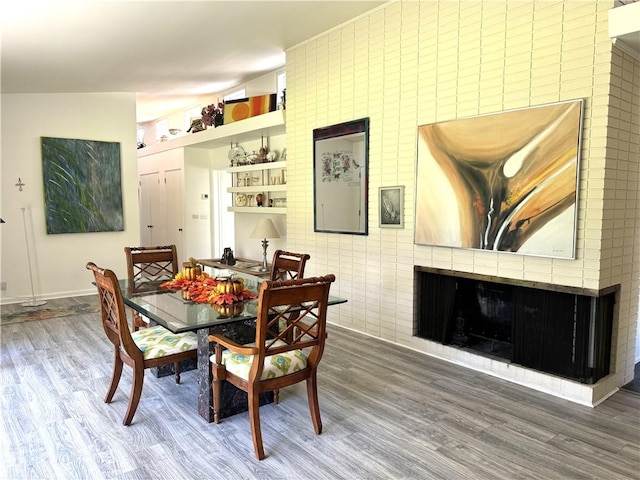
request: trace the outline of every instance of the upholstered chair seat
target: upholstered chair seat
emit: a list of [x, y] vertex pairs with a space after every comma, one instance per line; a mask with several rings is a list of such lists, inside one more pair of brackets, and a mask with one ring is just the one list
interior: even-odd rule
[[143, 358], [146, 360], [163, 357], [196, 349], [197, 347], [197, 334], [190, 332], [175, 334], [160, 325], [152, 327], [143, 329], [130, 333], [137, 347], [143, 352]]
[[[263, 370], [259, 380], [264, 380], [284, 376], [305, 369], [307, 365], [308, 356], [303, 350], [297, 349], [265, 357]], [[222, 353], [222, 364], [225, 365], [227, 371], [245, 380], [248, 380], [251, 367], [253, 363], [254, 356], [244, 354], [236, 353], [231, 350], [224, 350]], [[273, 347], [286, 345], [284, 342], [279, 340], [273, 343]], [[254, 347], [256, 343], [245, 344], [245, 347]], [[210, 359], [212, 363], [215, 363], [215, 355], [211, 355]]]

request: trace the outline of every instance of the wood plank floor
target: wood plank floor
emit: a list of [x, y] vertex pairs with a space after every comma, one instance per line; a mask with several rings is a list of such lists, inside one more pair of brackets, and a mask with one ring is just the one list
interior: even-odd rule
[[315, 436], [308, 411], [303, 384], [281, 391], [281, 405], [266, 405], [261, 411], [266, 460], [255, 461], [247, 414], [224, 419], [219, 425], [208, 424], [196, 413], [196, 372], [184, 372], [181, 385], [176, 385], [171, 377], [155, 378], [147, 371], [141, 402], [131, 427], [121, 425], [129, 396], [131, 369], [126, 368], [112, 404], [102, 403], [111, 376], [111, 353], [97, 313], [0, 326], [0, 437], [0, 479], [442, 479], [640, 479], [640, 395], [622, 390], [594, 409], [578, 405], [333, 326], [329, 330], [329, 338], [319, 375], [319, 396], [324, 429], [321, 436]]

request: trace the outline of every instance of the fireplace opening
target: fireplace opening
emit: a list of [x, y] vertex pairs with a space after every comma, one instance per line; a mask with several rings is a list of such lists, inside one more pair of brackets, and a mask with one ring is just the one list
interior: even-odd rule
[[457, 283], [454, 304], [455, 324], [451, 339], [452, 344], [471, 348], [477, 351], [494, 355], [511, 360], [513, 359], [512, 327], [513, 310], [512, 288], [507, 285], [502, 285], [489, 282], [475, 281], [467, 279], [460, 279]]
[[587, 383], [593, 383], [610, 373], [611, 344], [615, 297], [618, 286], [596, 291], [556, 285], [487, 276], [465, 272], [458, 272], [415, 266], [414, 270], [415, 280], [415, 310], [414, 335], [448, 345], [470, 349], [479, 354], [499, 357], [523, 366]]

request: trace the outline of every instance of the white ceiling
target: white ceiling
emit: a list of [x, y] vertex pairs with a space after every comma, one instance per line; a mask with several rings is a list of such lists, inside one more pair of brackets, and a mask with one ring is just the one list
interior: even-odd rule
[[206, 1], [55, 0], [3, 1], [0, 7], [1, 47], [0, 87], [3, 93], [130, 92], [137, 93], [137, 122], [153, 120], [167, 112], [192, 105], [197, 96], [221, 92], [285, 65], [285, 50], [377, 7], [387, 1], [342, 0], [334, 1]]
[[[244, 1], [203, 0], [199, 1], [119, 0], [6, 0], [0, 3], [0, 90], [4, 93], [126, 92], [136, 92], [138, 122], [153, 120], [166, 113], [198, 103], [201, 95], [219, 93], [284, 65], [285, 50], [377, 7], [387, 1], [344, 0]], [[624, 18], [635, 18], [632, 25], [610, 34], [638, 52], [640, 35], [636, 15], [628, 15], [622, 10], [637, 8], [640, 4], [614, 8]], [[612, 21], [610, 27], [615, 29], [619, 21]]]

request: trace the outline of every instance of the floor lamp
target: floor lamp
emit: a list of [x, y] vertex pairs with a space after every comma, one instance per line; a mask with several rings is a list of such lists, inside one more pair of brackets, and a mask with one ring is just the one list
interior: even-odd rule
[[32, 295], [30, 300], [21, 304], [23, 306], [30, 307], [34, 307], [43, 305], [47, 303], [46, 301], [37, 301], [34, 290], [30, 251], [29, 246], [29, 242], [27, 226], [25, 211], [26, 211], [26, 207], [20, 207], [22, 212], [23, 226], [24, 227], [25, 243], [27, 252], [27, 256], [31, 289]]
[[259, 269], [260, 272], [265, 272], [269, 271], [267, 260], [267, 251], [268, 243], [267, 238], [280, 238], [279, 234], [270, 218], [261, 218], [250, 236], [252, 238], [263, 238], [262, 242], [263, 250], [263, 261], [262, 265]]

